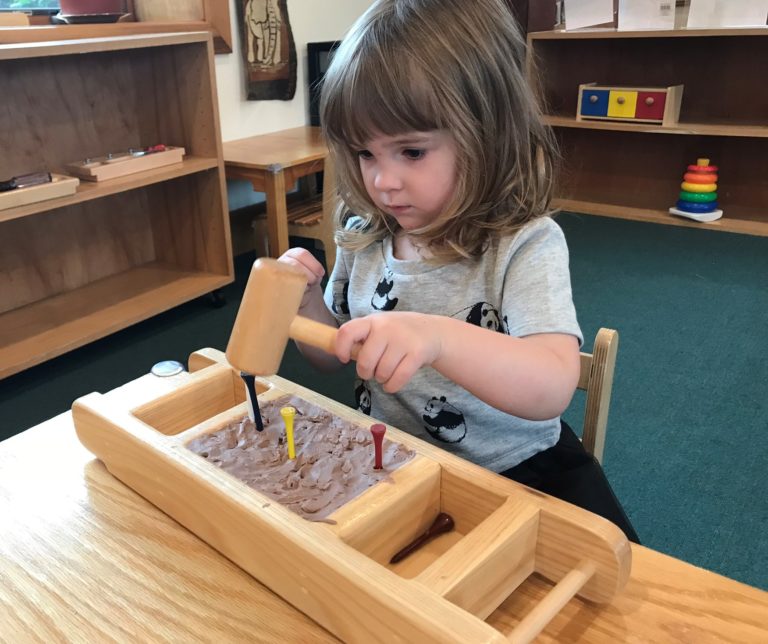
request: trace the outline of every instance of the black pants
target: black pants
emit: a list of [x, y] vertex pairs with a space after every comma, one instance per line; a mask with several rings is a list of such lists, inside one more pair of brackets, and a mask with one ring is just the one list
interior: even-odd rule
[[640, 544], [638, 536], [609, 484], [602, 468], [595, 458], [585, 450], [581, 442], [568, 425], [561, 421], [561, 435], [556, 445], [531, 457], [516, 466], [500, 473], [504, 476], [535, 489], [583, 508], [610, 520], [622, 530], [630, 541]]

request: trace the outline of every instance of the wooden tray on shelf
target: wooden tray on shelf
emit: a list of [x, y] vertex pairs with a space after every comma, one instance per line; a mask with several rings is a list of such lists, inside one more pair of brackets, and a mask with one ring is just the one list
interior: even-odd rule
[[0, 192], [0, 210], [4, 210], [70, 195], [75, 193], [80, 182], [78, 178], [65, 175], [52, 173], [52, 179], [50, 183], [42, 184]]
[[165, 150], [133, 157], [128, 153], [120, 155], [99, 157], [65, 165], [67, 171], [89, 181], [102, 181], [181, 162], [186, 150], [182, 147], [167, 146]]
[[[219, 351], [204, 349], [190, 356], [190, 372], [174, 376], [173, 391], [159, 396], [149, 380], [145, 391], [128, 396], [119, 388], [106, 394], [92, 393], [74, 402], [73, 416], [79, 440], [104, 463], [111, 473], [341, 639], [351, 641], [529, 642], [574, 597], [607, 604], [623, 588], [630, 574], [631, 550], [619, 528], [596, 515], [536, 492], [390, 427], [386, 437], [415, 451], [414, 458], [328, 516], [333, 522], [309, 522], [186, 448], [193, 439], [243, 417], [247, 412], [243, 382]], [[507, 637], [483, 621], [533, 572], [556, 584]], [[372, 419], [281, 378], [257, 378], [257, 390], [262, 404], [290, 393], [366, 429]], [[452, 515], [456, 529], [439, 537], [397, 564], [389, 563], [392, 556], [428, 527], [440, 511]]]

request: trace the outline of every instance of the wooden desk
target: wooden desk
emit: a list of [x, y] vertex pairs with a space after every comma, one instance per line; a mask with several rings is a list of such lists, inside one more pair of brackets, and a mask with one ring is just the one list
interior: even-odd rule
[[[12, 642], [89, 641], [186, 641], [315, 642], [334, 641], [332, 636], [110, 475], [77, 441], [70, 414], [65, 413], [0, 444], [0, 640]], [[768, 594], [640, 546], [633, 546], [633, 572], [625, 591], [613, 604], [601, 608], [574, 599], [548, 626], [537, 641], [548, 642], [768, 642]], [[550, 588], [544, 581], [532, 577], [488, 618], [493, 625], [507, 634], [519, 619]], [[160, 394], [170, 381], [146, 376], [123, 387], [128, 394], [150, 378]]]
[[271, 257], [278, 257], [289, 248], [288, 235], [288, 212], [286, 192], [291, 189], [299, 178], [322, 171], [328, 151], [318, 127], [305, 126], [223, 143], [226, 178], [250, 180], [254, 191], [265, 193], [266, 199], [269, 246]]

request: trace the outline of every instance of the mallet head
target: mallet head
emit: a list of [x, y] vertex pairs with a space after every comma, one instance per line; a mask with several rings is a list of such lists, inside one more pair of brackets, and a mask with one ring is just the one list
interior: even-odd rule
[[277, 372], [288, 341], [290, 325], [296, 316], [307, 284], [306, 276], [300, 269], [273, 259], [261, 258], [254, 262], [226, 350], [227, 361], [237, 370], [260, 376], [272, 375]]

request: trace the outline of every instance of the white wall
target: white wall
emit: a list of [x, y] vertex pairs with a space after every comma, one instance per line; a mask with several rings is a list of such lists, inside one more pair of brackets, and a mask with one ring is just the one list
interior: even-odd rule
[[308, 122], [308, 110], [306, 58], [306, 43], [311, 42], [341, 39], [350, 26], [371, 5], [371, 0], [288, 0], [287, 5], [290, 24], [294, 38], [297, 56], [297, 86], [293, 101], [246, 101], [245, 77], [239, 26], [235, 1], [230, 0], [230, 8], [234, 53], [216, 56], [216, 77], [219, 100], [222, 140], [226, 141], [303, 125]]

